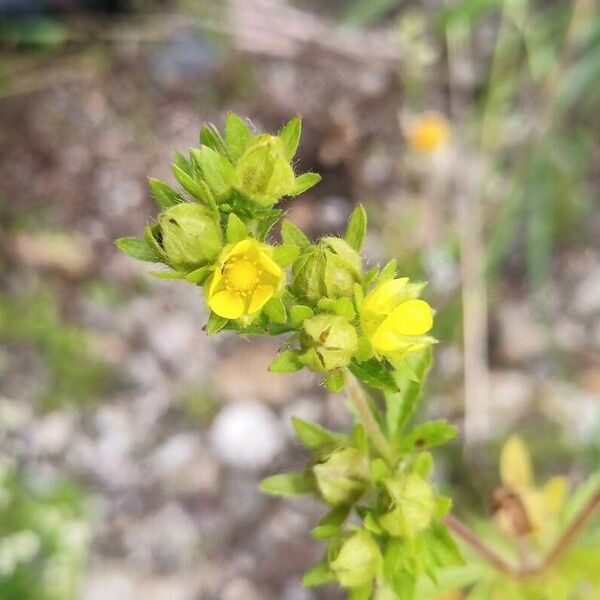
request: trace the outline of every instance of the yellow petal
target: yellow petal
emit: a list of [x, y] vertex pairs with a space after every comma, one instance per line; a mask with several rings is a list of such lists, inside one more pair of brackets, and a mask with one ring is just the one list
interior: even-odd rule
[[550, 513], [558, 513], [563, 505], [568, 489], [568, 481], [566, 477], [560, 476], [555, 476], [546, 482], [546, 483], [543, 487], [543, 492], [545, 500], [546, 508]]
[[210, 280], [205, 288], [207, 291], [207, 297], [210, 298], [215, 294], [217, 286], [221, 282], [223, 278], [222, 273], [220, 268], [216, 268], [211, 276]]
[[381, 314], [389, 314], [393, 309], [396, 303], [395, 300], [407, 286], [409, 280], [408, 276], [397, 279], [393, 279], [378, 286], [370, 293], [366, 297], [363, 303], [363, 309], [372, 311]]
[[252, 314], [260, 310], [273, 295], [274, 294], [274, 290], [273, 286], [269, 285], [261, 285], [253, 292], [249, 306], [248, 310], [248, 314]]
[[235, 244], [229, 248], [223, 253], [222, 262], [224, 262], [231, 257], [237, 255], [244, 254], [254, 249], [254, 246], [258, 243], [249, 238], [240, 241]]
[[281, 268], [263, 251], [259, 251], [258, 256], [258, 260], [260, 265], [265, 271], [278, 278], [280, 278], [282, 274]]
[[239, 319], [244, 313], [244, 303], [242, 297], [238, 294], [228, 290], [224, 290], [217, 293], [209, 298], [209, 306], [216, 314], [224, 318], [231, 319]]
[[519, 436], [512, 435], [505, 444], [502, 450], [500, 460], [500, 472], [502, 481], [505, 485], [514, 489], [520, 489], [528, 487], [532, 485], [532, 471], [529, 453], [523, 441]]
[[396, 307], [386, 321], [386, 328], [387, 328], [401, 335], [413, 335], [418, 336], [423, 335], [429, 331], [433, 324], [433, 314], [429, 305], [424, 300], [409, 300]]
[[403, 344], [400, 339], [396, 334], [385, 327], [385, 322], [377, 328], [377, 329], [371, 339], [371, 342], [375, 351], [380, 354], [391, 353], [399, 350]]

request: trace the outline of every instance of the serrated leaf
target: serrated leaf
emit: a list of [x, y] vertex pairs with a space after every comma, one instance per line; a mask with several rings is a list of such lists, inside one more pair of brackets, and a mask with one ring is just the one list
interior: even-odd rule
[[281, 298], [273, 297], [264, 306], [263, 310], [268, 317], [273, 321], [277, 323], [287, 323], [287, 312], [284, 304]]
[[300, 251], [299, 247], [294, 244], [282, 244], [284, 245], [275, 246], [273, 249], [273, 260], [281, 267], [286, 267], [290, 265], [298, 258]]
[[230, 213], [228, 217], [226, 232], [227, 243], [234, 244], [247, 238], [248, 237], [248, 233], [245, 223], [234, 213]]
[[296, 153], [298, 147], [301, 134], [301, 127], [302, 125], [300, 116], [295, 116], [283, 126], [283, 127], [278, 133], [278, 137], [281, 139], [284, 152], [284, 155], [288, 162], [291, 161]]
[[292, 419], [292, 425], [297, 436], [306, 447], [312, 450], [317, 450], [326, 446], [337, 445], [344, 441], [344, 436], [326, 429], [318, 424], [307, 421], [295, 416]]
[[353, 248], [357, 251], [361, 250], [367, 230], [367, 214], [362, 204], [358, 204], [352, 213], [344, 237], [345, 241]]
[[165, 183], [155, 178], [148, 178], [148, 183], [151, 190], [152, 196], [159, 208], [164, 209], [170, 208], [170, 207], [182, 202], [183, 200], [178, 193]]
[[422, 386], [432, 361], [432, 355], [431, 348], [428, 348], [414, 355], [413, 360], [413, 367], [420, 381], [415, 381], [407, 375], [403, 374], [397, 374], [396, 379], [397, 385], [400, 391], [396, 393], [386, 393], [385, 398], [387, 410], [386, 415], [387, 428], [390, 435], [393, 438], [398, 436], [406, 426], [416, 407], [420, 398]]
[[262, 480], [260, 484], [261, 491], [267, 494], [271, 495], [288, 497], [307, 494], [313, 492], [315, 488], [313, 478], [310, 472], [302, 471], [304, 472], [295, 472], [275, 475]]
[[247, 122], [234, 113], [230, 113], [226, 116], [225, 127], [225, 141], [229, 154], [234, 161], [240, 157], [246, 149], [253, 136], [250, 128]]
[[311, 172], [307, 172], [300, 175], [295, 178], [293, 187], [291, 191], [288, 195], [291, 197], [295, 197], [303, 193], [314, 186], [321, 181], [321, 177], [319, 174]]
[[312, 567], [303, 575], [302, 584], [305, 587], [313, 587], [322, 585], [334, 581], [335, 579], [334, 575], [330, 571], [326, 561], [323, 561], [316, 564]]
[[223, 329], [229, 323], [228, 319], [221, 317], [215, 313], [211, 312], [205, 329], [208, 336], [209, 335], [213, 335], [217, 333]]
[[284, 244], [297, 245], [302, 251], [311, 245], [310, 241], [302, 231], [295, 225], [286, 219], [282, 224], [281, 234]]
[[280, 209], [272, 209], [260, 213], [260, 219], [257, 231], [257, 236], [259, 240], [264, 241], [273, 227], [280, 219], [284, 212]]
[[371, 359], [361, 363], [352, 360], [349, 366], [350, 371], [359, 379], [368, 385], [377, 389], [393, 392], [399, 390], [391, 372], [386, 369], [382, 363], [375, 359]]
[[338, 393], [343, 390], [345, 383], [344, 371], [340, 369], [336, 369], [336, 370], [329, 372], [325, 375], [324, 382], [326, 388], [330, 391], [334, 393]]
[[290, 321], [293, 326], [297, 326], [301, 324], [305, 319], [311, 318], [314, 314], [313, 310], [309, 307], [304, 305], [294, 305], [290, 310]]
[[304, 365], [300, 361], [298, 358], [298, 352], [294, 350], [286, 350], [279, 353], [271, 363], [269, 366], [269, 371], [276, 373], [291, 373], [302, 369]]
[[124, 253], [136, 259], [148, 262], [161, 262], [161, 259], [149, 245], [145, 239], [134, 237], [123, 237], [115, 241], [116, 246]]
[[406, 450], [431, 448], [435, 446], [442, 445], [453, 439], [457, 435], [458, 431], [456, 427], [443, 420], [423, 423], [415, 426], [401, 442], [402, 448]]

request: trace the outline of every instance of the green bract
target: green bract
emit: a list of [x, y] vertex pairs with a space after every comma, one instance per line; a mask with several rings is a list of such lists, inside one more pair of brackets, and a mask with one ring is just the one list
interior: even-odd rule
[[313, 468], [316, 481], [321, 497], [329, 504], [333, 506], [348, 504], [357, 500], [365, 491], [369, 475], [369, 462], [366, 454], [355, 448], [348, 447], [335, 450]]
[[330, 561], [330, 567], [340, 585], [349, 588], [358, 588], [370, 584], [381, 570], [383, 561], [380, 549], [373, 537], [368, 531], [359, 530], [346, 540], [342, 545], [336, 557]]

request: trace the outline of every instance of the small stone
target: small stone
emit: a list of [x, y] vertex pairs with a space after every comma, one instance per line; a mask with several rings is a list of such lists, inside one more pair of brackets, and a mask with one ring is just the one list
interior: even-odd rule
[[536, 388], [535, 383], [531, 378], [518, 371], [510, 371], [491, 371], [490, 376], [490, 404], [491, 420], [499, 430], [507, 429], [518, 421], [531, 405]]
[[523, 302], [508, 302], [499, 307], [498, 313], [499, 335], [499, 346], [501, 355], [506, 359], [512, 362], [518, 362], [530, 359], [543, 353], [546, 348], [546, 337], [543, 326], [534, 319], [534, 312], [531, 306]]
[[32, 453], [39, 455], [54, 456], [64, 452], [72, 437], [75, 425], [75, 414], [63, 411], [50, 414], [34, 424], [32, 428], [32, 436], [30, 441]]
[[578, 315], [585, 316], [591, 316], [600, 311], [600, 266], [595, 266], [589, 270], [583, 280], [576, 287], [573, 299], [573, 308]]
[[237, 578], [227, 584], [224, 589], [221, 596], [221, 600], [265, 600], [264, 594], [259, 591], [251, 581], [245, 578]]
[[269, 464], [284, 447], [284, 434], [280, 422], [272, 412], [261, 404], [251, 401], [228, 405], [223, 408], [215, 418], [210, 430], [210, 443], [218, 458], [223, 462], [231, 466], [243, 469], [259, 469]]
[[573, 320], [560, 318], [556, 323], [554, 330], [555, 340], [559, 348], [565, 351], [572, 352], [576, 352], [586, 346], [586, 330], [583, 325]]

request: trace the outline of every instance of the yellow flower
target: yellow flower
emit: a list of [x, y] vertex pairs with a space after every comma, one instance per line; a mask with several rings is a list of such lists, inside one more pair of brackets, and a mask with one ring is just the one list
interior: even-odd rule
[[447, 119], [439, 113], [433, 112], [426, 112], [417, 117], [408, 127], [406, 135], [409, 146], [414, 150], [424, 153], [431, 153], [448, 142], [450, 137], [450, 125]]
[[[535, 486], [529, 453], [527, 447], [519, 436], [513, 435], [507, 441], [503, 447], [500, 460], [500, 472], [502, 483], [513, 492], [517, 494], [524, 506], [532, 531], [535, 532], [548, 523], [557, 516], [564, 502], [568, 487], [567, 478], [556, 476], [547, 481], [541, 488]], [[502, 529], [507, 530], [511, 529], [502, 526], [504, 516], [500, 513], [498, 521]]]
[[378, 354], [387, 356], [402, 355], [418, 350], [436, 340], [426, 335], [431, 329], [433, 325], [433, 311], [428, 303], [417, 298], [425, 284], [410, 284], [408, 277], [388, 281], [379, 285], [365, 297], [361, 310], [361, 322], [363, 330], [371, 342], [374, 351]]
[[217, 267], [207, 283], [205, 290], [208, 305], [213, 312], [222, 317], [229, 319], [236, 319], [257, 313], [274, 295], [281, 286], [284, 279], [284, 274], [282, 270], [272, 259], [272, 248], [253, 239], [247, 239], [225, 247], [219, 258]]

